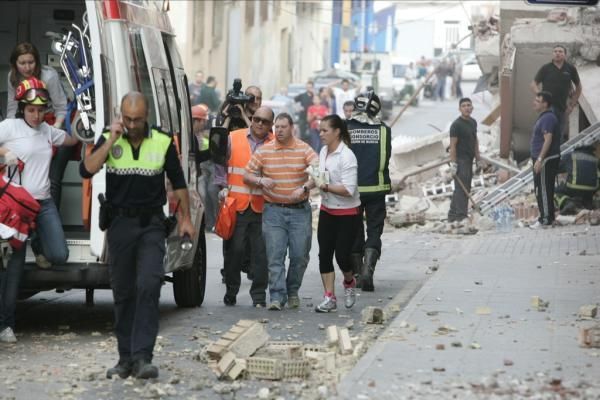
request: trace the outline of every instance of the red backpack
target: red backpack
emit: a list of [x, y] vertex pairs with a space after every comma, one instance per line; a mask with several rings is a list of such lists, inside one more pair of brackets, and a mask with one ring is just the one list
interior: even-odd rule
[[35, 227], [35, 220], [40, 208], [39, 202], [23, 187], [12, 182], [13, 178], [17, 171], [20, 173], [23, 168], [23, 163], [19, 161], [19, 165], [10, 173], [8, 179], [5, 174], [0, 179], [0, 237], [3, 239], [8, 239], [11, 246], [15, 249], [20, 249], [26, 241], [30, 233]]

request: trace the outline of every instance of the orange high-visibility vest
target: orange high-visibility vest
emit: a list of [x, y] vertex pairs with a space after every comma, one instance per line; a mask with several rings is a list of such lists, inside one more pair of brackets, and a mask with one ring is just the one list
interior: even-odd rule
[[[249, 205], [251, 206], [253, 211], [257, 213], [262, 213], [264, 204], [262, 192], [261, 188], [254, 188], [247, 185], [243, 182], [243, 178], [246, 166], [250, 160], [252, 153], [250, 145], [247, 138], [248, 128], [244, 128], [231, 132], [229, 136], [231, 145], [231, 150], [228, 163], [227, 178], [228, 186], [230, 191], [229, 196], [236, 198], [236, 209], [240, 212], [246, 210]], [[269, 132], [269, 136], [265, 142], [271, 141], [273, 135]]]

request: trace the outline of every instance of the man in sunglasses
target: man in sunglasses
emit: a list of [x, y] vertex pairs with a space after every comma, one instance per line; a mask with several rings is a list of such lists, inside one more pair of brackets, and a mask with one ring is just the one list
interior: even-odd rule
[[250, 293], [254, 307], [266, 307], [266, 293], [268, 278], [267, 263], [265, 245], [262, 233], [262, 216], [264, 200], [261, 189], [246, 185], [243, 180], [244, 170], [253, 153], [262, 146], [274, 138], [271, 132], [274, 116], [273, 111], [267, 107], [259, 107], [253, 114], [250, 127], [236, 130], [230, 133], [228, 140], [229, 151], [227, 165], [227, 188], [220, 193], [221, 198], [228, 196], [236, 199], [236, 209], [237, 213], [236, 224], [233, 235], [230, 239], [224, 241], [224, 275], [226, 287], [226, 292], [223, 300], [225, 305], [232, 306], [236, 304], [236, 298], [240, 287], [242, 266], [249, 250], [251, 272], [253, 277]]

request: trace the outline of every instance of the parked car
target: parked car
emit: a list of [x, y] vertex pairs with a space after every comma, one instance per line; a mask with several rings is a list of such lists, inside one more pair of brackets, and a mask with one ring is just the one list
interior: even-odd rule
[[476, 81], [482, 76], [482, 72], [479, 66], [477, 58], [475, 53], [470, 53], [465, 56], [463, 56], [462, 78], [463, 81]]

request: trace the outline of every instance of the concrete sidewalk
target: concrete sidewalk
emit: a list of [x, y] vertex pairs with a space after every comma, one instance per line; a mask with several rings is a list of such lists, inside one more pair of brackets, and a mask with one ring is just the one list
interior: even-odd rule
[[[338, 386], [339, 399], [467, 398], [600, 398], [600, 348], [580, 348], [577, 340], [580, 327], [600, 323], [598, 315], [593, 321], [578, 319], [577, 314], [581, 305], [600, 304], [600, 227], [574, 226], [536, 231], [520, 228], [509, 234], [482, 234], [456, 241], [454, 255], [440, 262], [440, 268], [396, 317], [385, 332]], [[545, 311], [536, 310], [530, 302], [534, 295], [550, 303]]]

